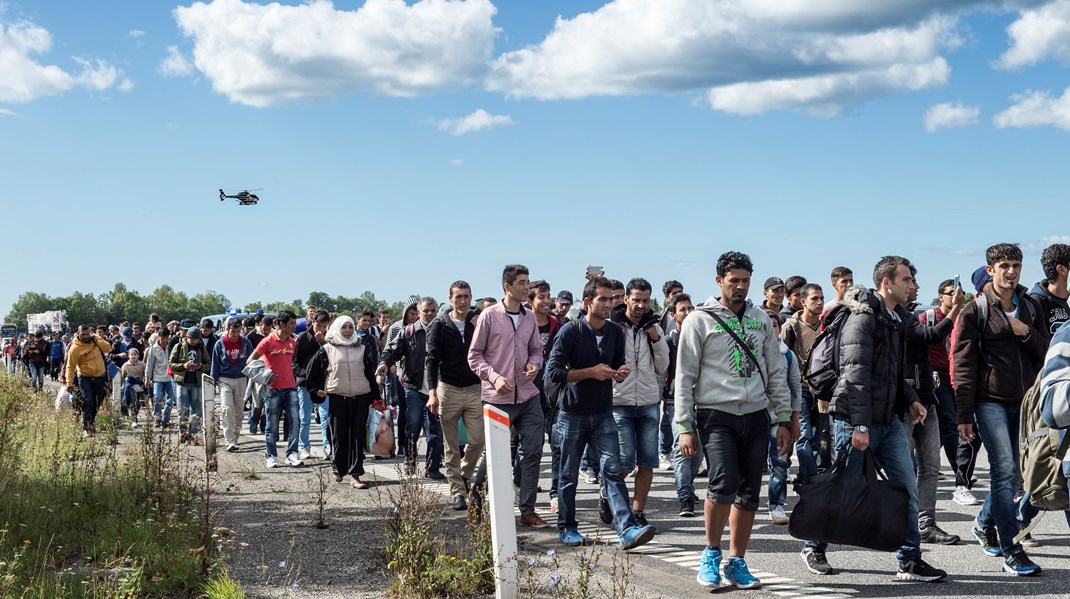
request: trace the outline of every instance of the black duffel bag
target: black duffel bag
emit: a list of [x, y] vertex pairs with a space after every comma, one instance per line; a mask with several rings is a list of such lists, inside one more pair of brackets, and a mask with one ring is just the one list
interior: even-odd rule
[[838, 459], [828, 471], [796, 484], [795, 488], [800, 497], [799, 502], [792, 511], [789, 522], [789, 533], [797, 539], [855, 546], [884, 551], [895, 551], [905, 543], [909, 522], [908, 514], [909, 494], [905, 485], [897, 481], [889, 481], [878, 469], [870, 450], [864, 451], [864, 464], [860, 474], [847, 473], [847, 459], [850, 452], [855, 450], [848, 446], [840, 448]]

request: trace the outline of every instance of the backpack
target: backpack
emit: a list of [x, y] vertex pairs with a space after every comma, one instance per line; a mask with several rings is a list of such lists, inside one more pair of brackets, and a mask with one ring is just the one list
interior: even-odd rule
[[1019, 430], [1020, 464], [1025, 492], [1029, 494], [1031, 504], [1040, 510], [1063, 511], [1070, 509], [1070, 495], [1068, 491], [1068, 482], [1061, 466], [1070, 444], [1070, 436], [1046, 425], [1042, 419], [1041, 374], [1034, 383], [1026, 393], [1022, 401]]
[[815, 399], [826, 402], [831, 401], [840, 373], [840, 341], [844, 325], [850, 312], [844, 305], [837, 305], [823, 319], [824, 328], [817, 336], [804, 362], [804, 377]]

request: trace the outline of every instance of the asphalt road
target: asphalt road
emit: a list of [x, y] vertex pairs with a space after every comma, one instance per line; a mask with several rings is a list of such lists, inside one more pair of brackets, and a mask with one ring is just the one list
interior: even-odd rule
[[[951, 500], [954, 480], [946, 463], [938, 492], [938, 523], [946, 530], [965, 539], [958, 546], [923, 545], [924, 560], [949, 572], [948, 580], [936, 583], [905, 582], [894, 579], [897, 564], [894, 554], [833, 545], [826, 554], [837, 573], [825, 576], [809, 574], [799, 554], [803, 544], [789, 535], [786, 525], [774, 525], [766, 512], [764, 492], [747, 558], [751, 571], [763, 581], [762, 591], [743, 591], [733, 588], [720, 588], [714, 593], [747, 593], [753, 596], [792, 597], [994, 597], [998, 596], [1067, 597], [1070, 591], [1070, 530], [1062, 513], [1043, 513], [1033, 535], [1042, 545], [1027, 552], [1045, 571], [1036, 577], [1020, 578], [1000, 572], [1002, 559], [986, 556], [968, 534], [979, 506], [960, 506]], [[704, 538], [702, 517], [679, 518], [672, 472], [657, 470], [646, 512], [650, 522], [657, 527], [658, 534], [653, 542], [632, 553], [633, 583], [640, 597], [676, 597], [703, 596], [710, 592], [694, 582]], [[597, 521], [597, 486], [580, 481], [577, 495], [578, 517], [582, 532], [615, 543], [614, 535]], [[542, 530], [518, 529], [522, 540], [528, 547], [561, 549], [546, 493], [540, 493], [537, 510], [552, 526]], [[987, 457], [982, 455], [978, 461], [976, 494], [982, 500], [988, 489]], [[545, 449], [540, 487], [549, 490], [549, 450]], [[392, 469], [392, 462], [376, 462], [374, 468]], [[788, 511], [798, 499], [789, 489]], [[706, 479], [698, 479], [696, 486], [701, 495]], [[445, 494], [449, 494], [445, 483], [433, 483]], [[722, 545], [727, 549], [727, 534]]]

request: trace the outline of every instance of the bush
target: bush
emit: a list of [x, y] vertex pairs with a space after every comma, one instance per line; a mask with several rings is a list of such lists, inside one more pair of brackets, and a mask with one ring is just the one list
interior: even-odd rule
[[42, 395], [31, 395], [15, 378], [0, 374], [0, 490], [0, 571], [0, 596], [65, 597], [149, 597], [198, 592], [212, 547], [205, 547], [201, 499], [194, 482], [197, 475], [173, 441], [146, 426], [133, 444], [110, 445], [104, 435], [83, 439], [79, 419], [70, 411], [55, 412]]
[[495, 587], [494, 566], [489, 519], [477, 519], [466, 524], [464, 538], [450, 542], [444, 528], [442, 517], [444, 506], [439, 495], [421, 485], [419, 479], [411, 476], [403, 476], [399, 488], [388, 493], [389, 505], [385, 506], [387, 526], [386, 555], [391, 578], [390, 591], [394, 597], [411, 597], [423, 599], [435, 597], [452, 598], [493, 593]]

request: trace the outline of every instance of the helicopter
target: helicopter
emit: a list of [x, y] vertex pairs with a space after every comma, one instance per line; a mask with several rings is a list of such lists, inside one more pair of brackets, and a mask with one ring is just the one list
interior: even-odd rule
[[[228, 198], [238, 199], [240, 205], [253, 205], [257, 204], [259, 200], [258, 196], [250, 192], [250, 190], [244, 190], [234, 195], [226, 195], [223, 189], [219, 189], [220, 195], [220, 200], [223, 201]], [[253, 191], [259, 191], [259, 189], [254, 189]]]

